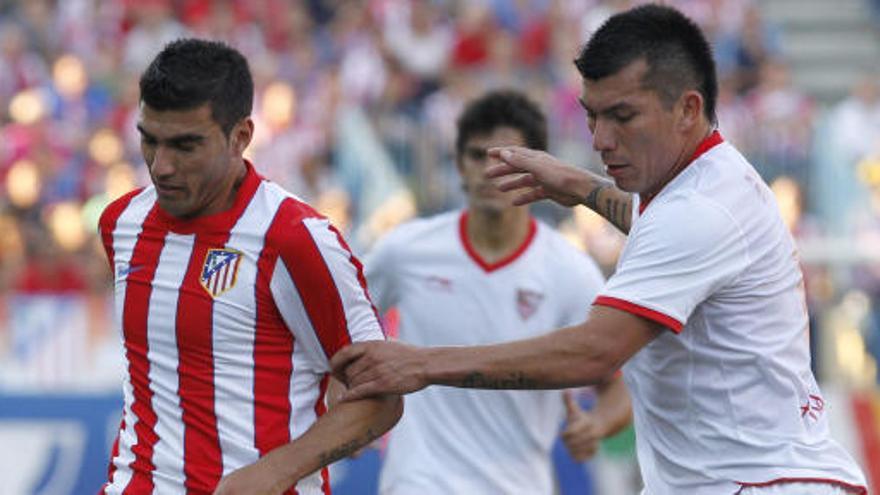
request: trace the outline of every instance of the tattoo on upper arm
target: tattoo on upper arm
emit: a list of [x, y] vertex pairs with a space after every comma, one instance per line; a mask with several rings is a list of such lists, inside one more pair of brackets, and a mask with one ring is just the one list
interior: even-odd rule
[[371, 428], [368, 429], [364, 436], [350, 440], [329, 450], [319, 454], [319, 461], [323, 467], [343, 458], [348, 457], [356, 453], [360, 448], [376, 439], [379, 435]]
[[512, 389], [531, 390], [539, 388], [536, 380], [528, 377], [521, 372], [512, 373], [507, 377], [498, 378], [496, 377], [489, 377], [479, 372], [471, 372], [460, 382], [459, 386], [466, 388], [495, 389], [501, 390], [504, 389]]

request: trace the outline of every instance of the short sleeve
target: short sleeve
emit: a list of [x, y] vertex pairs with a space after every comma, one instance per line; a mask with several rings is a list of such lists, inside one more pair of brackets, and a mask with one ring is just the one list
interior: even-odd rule
[[339, 232], [325, 218], [307, 218], [291, 227], [273, 270], [270, 285], [272, 295], [284, 321], [293, 333], [298, 345], [304, 346], [312, 368], [327, 370], [329, 360], [337, 351], [353, 342], [384, 339], [384, 335], [375, 309], [367, 292], [366, 281], [360, 261], [353, 255]]
[[371, 296], [374, 303], [383, 313], [398, 303], [399, 297], [397, 284], [394, 249], [396, 237], [393, 232], [381, 238], [365, 256], [365, 272]]
[[712, 200], [695, 194], [679, 194], [659, 203], [652, 204], [631, 234], [618, 263], [617, 269], [594, 304], [614, 307], [657, 322], [676, 332], [680, 332], [687, 320], [698, 305], [738, 276], [748, 266], [748, 252], [743, 233], [731, 214]]

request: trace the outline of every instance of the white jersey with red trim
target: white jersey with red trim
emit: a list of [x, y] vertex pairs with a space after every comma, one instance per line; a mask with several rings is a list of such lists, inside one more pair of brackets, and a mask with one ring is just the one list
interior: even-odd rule
[[[603, 281], [595, 264], [550, 228], [532, 219], [528, 238], [514, 254], [495, 263], [487, 263], [472, 249], [465, 234], [467, 213], [453, 212], [404, 224], [381, 239], [364, 261], [373, 299], [382, 310], [396, 306], [400, 314], [400, 340], [421, 346], [480, 345], [533, 337], [559, 327], [583, 321]], [[380, 479], [380, 491], [383, 495], [482, 494], [552, 494], [554, 482], [550, 452], [564, 416], [562, 391], [484, 391], [433, 386], [406, 397], [406, 413], [392, 432]]]
[[[231, 210], [189, 221], [176, 219], [158, 208], [154, 187], [135, 191], [110, 204], [100, 219], [100, 231], [115, 277], [116, 321], [123, 334], [127, 375], [123, 383], [124, 405], [122, 422], [112, 455], [109, 479], [101, 493], [211, 493], [223, 475], [246, 465], [304, 433], [324, 411], [323, 399], [331, 355], [350, 342], [384, 338], [374, 309], [369, 301], [361, 268], [337, 231], [323, 217], [276, 185], [257, 176], [251, 164]], [[326, 469], [301, 480], [289, 493], [308, 494], [330, 493]]]
[[639, 461], [648, 495], [735, 493], [740, 487], [782, 480], [820, 480], [851, 487], [855, 493], [864, 493], [865, 479], [853, 459], [829, 435], [825, 402], [810, 369], [808, 320], [795, 243], [780, 216], [773, 194], [748, 162], [716, 133], [706, 150], [662, 189], [647, 207], [638, 208], [616, 270], [595, 303], [621, 309], [661, 323], [672, 331], [663, 333], [634, 356], [624, 367], [624, 377], [632, 395]]

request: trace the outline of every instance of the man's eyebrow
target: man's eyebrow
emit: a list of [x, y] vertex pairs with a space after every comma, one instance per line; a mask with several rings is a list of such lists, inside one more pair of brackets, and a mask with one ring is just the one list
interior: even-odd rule
[[[177, 135], [164, 139], [165, 142], [176, 145], [187, 144], [191, 144], [203, 142], [205, 139], [204, 135], [189, 133]], [[151, 140], [158, 141], [158, 139], [147, 131], [138, 123], [135, 128], [146, 138]]]
[[613, 105], [609, 107], [605, 108], [598, 112], [590, 109], [583, 100], [584, 99], [578, 98], [578, 101], [583, 108], [590, 114], [594, 114], [599, 113], [603, 115], [607, 115], [615, 113], [621, 111], [628, 111], [633, 109], [633, 106], [629, 103], [625, 102], [621, 102]]

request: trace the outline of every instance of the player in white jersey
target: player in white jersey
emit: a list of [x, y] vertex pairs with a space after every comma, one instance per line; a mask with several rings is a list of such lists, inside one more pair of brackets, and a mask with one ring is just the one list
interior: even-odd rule
[[[526, 207], [511, 206], [508, 195], [497, 190], [483, 176], [489, 147], [509, 145], [546, 149], [546, 124], [542, 112], [521, 93], [497, 90], [469, 103], [459, 119], [456, 158], [467, 200], [467, 208], [404, 224], [381, 239], [366, 259], [365, 270], [374, 302], [382, 311], [396, 306], [400, 316], [399, 337], [404, 342], [426, 346], [490, 344], [539, 335], [555, 327], [573, 324], [582, 319], [604, 281], [595, 263], [549, 227], [533, 218]], [[380, 493], [387, 495], [554, 493], [551, 450], [566, 412], [562, 391], [498, 391], [491, 394], [443, 387], [424, 390], [407, 398], [407, 411], [391, 434], [380, 478]], [[614, 433], [630, 421], [630, 404], [621, 377], [599, 387], [597, 407], [585, 414], [572, 402], [570, 427], [563, 434], [573, 454], [581, 459], [592, 453], [599, 438]]]
[[567, 206], [585, 203], [630, 235], [616, 268], [585, 322], [544, 336], [502, 345], [465, 348], [420, 349], [396, 343], [351, 346], [334, 357], [334, 368], [350, 382], [349, 398], [390, 391], [405, 392], [436, 384], [491, 388], [545, 388], [590, 383], [608, 376], [622, 366], [632, 396], [639, 461], [647, 494], [812, 494], [867, 493], [864, 476], [854, 460], [829, 436], [827, 406], [810, 370], [807, 313], [795, 246], [769, 190], [748, 162], [714, 130], [717, 84], [711, 50], [699, 28], [676, 9], [649, 4], [612, 16], [587, 42], [575, 63], [583, 78], [582, 100], [594, 144], [615, 184], [580, 169], [565, 166], [546, 153], [512, 146], [489, 152], [505, 162], [486, 171], [489, 177], [509, 176], [500, 188], [520, 191], [515, 204], [550, 198]]
[[100, 218], [101, 236], [115, 277], [116, 319], [123, 337], [126, 367], [123, 417], [111, 459], [109, 478], [100, 493], [161, 494], [330, 493], [327, 465], [366, 444], [390, 428], [402, 412], [398, 395], [336, 405], [326, 412], [323, 399], [329, 382], [329, 357], [353, 341], [384, 339], [377, 315], [368, 297], [361, 267], [337, 231], [313, 209], [260, 176], [241, 155], [253, 136], [252, 107], [253, 85], [247, 62], [237, 51], [221, 43], [190, 39], [168, 44], [142, 75], [139, 129], [142, 150], [153, 185], [125, 195], [108, 206]]

